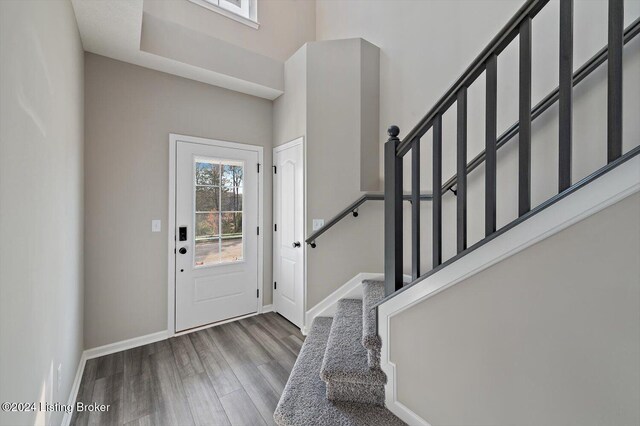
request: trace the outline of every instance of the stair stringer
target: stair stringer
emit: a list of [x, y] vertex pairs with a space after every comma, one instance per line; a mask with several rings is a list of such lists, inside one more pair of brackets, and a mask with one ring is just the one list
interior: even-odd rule
[[401, 292], [378, 308], [378, 329], [382, 341], [381, 360], [381, 367], [388, 379], [385, 389], [385, 406], [394, 414], [409, 425], [431, 426], [428, 422], [402, 403], [397, 397], [396, 366], [390, 358], [390, 324], [391, 318], [448, 288], [537, 243], [639, 191], [640, 191], [640, 155], [634, 157], [541, 211], [513, 228], [474, 250], [456, 261]]
[[[301, 330], [302, 334], [306, 336], [313, 321], [317, 316], [329, 317], [333, 317], [336, 310], [337, 303], [341, 299], [362, 299], [363, 293], [362, 282], [366, 280], [384, 280], [384, 273], [374, 273], [362, 272], [359, 273], [333, 292], [320, 302], [306, 312], [305, 317], [304, 325]], [[408, 275], [404, 275], [403, 280], [408, 283], [412, 278]]]
[[356, 275], [317, 304], [305, 313], [305, 317], [304, 326], [301, 333], [306, 336], [315, 317], [321, 316], [328, 317], [333, 317], [336, 310], [336, 306], [339, 300], [344, 298], [355, 299], [362, 299], [363, 295], [362, 284], [363, 280], [383, 280], [383, 273], [369, 273], [363, 272]]

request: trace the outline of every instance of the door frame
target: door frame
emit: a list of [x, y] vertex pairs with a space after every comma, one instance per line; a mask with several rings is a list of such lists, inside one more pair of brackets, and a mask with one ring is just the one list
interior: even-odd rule
[[[257, 315], [263, 312], [264, 282], [264, 234], [266, 230], [264, 226], [264, 190], [263, 177], [266, 168], [264, 164], [264, 148], [260, 146], [178, 134], [169, 133], [169, 185], [167, 239], [168, 277], [167, 330], [169, 336], [173, 336], [188, 333], [227, 322], [226, 320], [193, 328], [183, 332], [177, 333], [175, 328], [176, 312], [175, 304], [176, 296], [175, 292], [176, 288], [175, 261], [176, 238], [175, 234], [176, 224], [176, 178], [177, 142], [184, 142], [210, 146], [236, 149], [257, 152], [259, 168], [258, 179], [258, 224], [260, 231], [258, 235], [257, 253], [258, 269], [257, 285], [259, 292]], [[245, 316], [250, 316], [255, 314], [250, 314]]]
[[[307, 266], [308, 246], [305, 241], [307, 233], [307, 153], [306, 140], [304, 136], [300, 136], [295, 139], [273, 148], [273, 161], [274, 165], [276, 153], [298, 145], [302, 145], [303, 157], [303, 239], [302, 243], [303, 247], [303, 283], [302, 330], [305, 335], [304, 331], [309, 327], [306, 323], [307, 301]], [[274, 224], [275, 222], [276, 214], [275, 191], [273, 191], [274, 199], [272, 205]], [[272, 256], [272, 270], [275, 270], [275, 265], [276, 261], [275, 256]], [[272, 251], [275, 255], [275, 249], [276, 243], [275, 238], [273, 238]], [[277, 312], [274, 295], [272, 296], [273, 304], [273, 310]], [[275, 188], [275, 182], [272, 186]]]

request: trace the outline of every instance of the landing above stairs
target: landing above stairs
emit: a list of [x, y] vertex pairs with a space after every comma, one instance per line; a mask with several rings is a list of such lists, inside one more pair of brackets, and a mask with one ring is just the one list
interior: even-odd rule
[[404, 423], [385, 408], [378, 405], [329, 401], [326, 397], [326, 387], [324, 381], [319, 377], [333, 320], [332, 318], [318, 317], [314, 321], [291, 373], [290, 377], [274, 414], [274, 419], [279, 426], [305, 426], [318, 425], [323, 426], [344, 425], [365, 426], [374, 425], [387, 426], [404, 425]]

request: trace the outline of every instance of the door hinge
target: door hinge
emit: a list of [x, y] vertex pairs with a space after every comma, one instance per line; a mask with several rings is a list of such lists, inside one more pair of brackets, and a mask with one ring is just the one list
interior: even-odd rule
[[274, 281], [274, 290], [277, 289], [277, 282]]
[[260, 173], [260, 163], [257, 163], [257, 172]]
[[273, 167], [274, 173], [275, 174], [277, 174], [277, 166], [274, 165]]
[[257, 297], [258, 299], [260, 295], [260, 291], [258, 288], [257, 290]]
[[261, 228], [257, 227], [257, 235], [260, 235], [260, 229]]
[[274, 232], [278, 231], [277, 230], [277, 224], [274, 224]]

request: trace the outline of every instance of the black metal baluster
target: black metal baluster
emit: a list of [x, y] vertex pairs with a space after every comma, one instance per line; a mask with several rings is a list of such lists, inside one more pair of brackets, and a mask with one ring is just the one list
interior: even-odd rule
[[622, 116], [623, 98], [623, 76], [622, 72], [623, 48], [623, 33], [624, 5], [623, 0], [609, 0], [609, 5], [608, 12], [609, 16], [608, 31], [608, 93], [607, 108], [608, 112], [607, 121], [608, 133], [608, 147], [607, 151], [608, 163], [618, 158], [622, 155], [622, 132], [623, 120]]
[[432, 247], [433, 254], [432, 268], [439, 266], [442, 262], [442, 193], [441, 189], [442, 183], [442, 115], [437, 115], [434, 120], [432, 131], [433, 135], [433, 163], [432, 206], [433, 210], [432, 215], [432, 229], [433, 237]]
[[412, 192], [411, 196], [412, 208], [412, 280], [417, 279], [420, 275], [420, 191], [420, 138], [414, 140], [412, 148]]
[[467, 152], [467, 87], [462, 87], [457, 95], [457, 191], [457, 253], [464, 251], [467, 247], [467, 178], [466, 174]]
[[398, 137], [400, 129], [396, 126], [391, 126], [388, 130], [389, 138], [385, 145], [385, 181], [384, 185], [385, 191], [385, 262], [384, 266], [385, 276], [385, 295], [389, 295], [402, 288], [403, 281], [402, 277], [403, 261], [403, 221], [402, 212], [403, 186], [402, 182], [403, 174], [403, 159], [395, 154], [400, 141]]
[[558, 190], [562, 192], [571, 186], [572, 172], [572, 98], [573, 76], [573, 0], [560, 0], [560, 11], [559, 28], [560, 34], [559, 41], [560, 43], [559, 50], [559, 168]]
[[531, 31], [531, 17], [527, 17], [521, 22], [519, 30], [519, 145], [519, 192], [518, 196], [519, 204], [519, 216], [521, 216], [529, 211], [531, 206], [531, 52], [532, 48]]
[[496, 213], [497, 183], [497, 95], [497, 55], [492, 55], [488, 60], [486, 64], [486, 121], [485, 130], [486, 134], [485, 141], [486, 164], [485, 171], [485, 237], [496, 231], [497, 224]]

